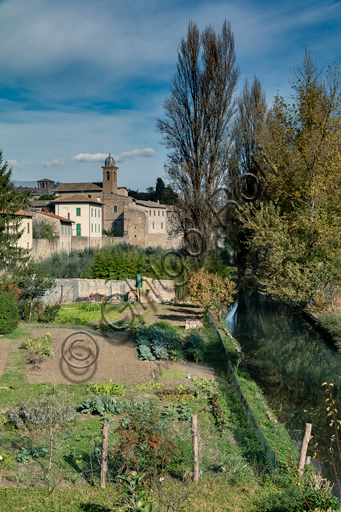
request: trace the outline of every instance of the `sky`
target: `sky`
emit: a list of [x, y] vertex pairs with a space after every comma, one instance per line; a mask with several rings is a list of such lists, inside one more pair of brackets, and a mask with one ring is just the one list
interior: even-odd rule
[[101, 181], [104, 161], [110, 151], [118, 166], [118, 185], [142, 191], [155, 184], [159, 176], [166, 180], [164, 169], [167, 153], [155, 128], [156, 117], [161, 116], [172, 78], [176, 71], [177, 49], [182, 37], [186, 36], [189, 21], [193, 20], [201, 29], [210, 24], [220, 33], [224, 19], [230, 21], [234, 35], [237, 62], [241, 70], [239, 89], [256, 74], [264, 89], [269, 107], [277, 91], [287, 98], [290, 94], [290, 68], [299, 65], [306, 47], [319, 65], [341, 62], [341, 2], [329, 0], [240, 0], [236, 1], [174, 0], [57, 0], [0, 0], [0, 148], [3, 158], [13, 170], [12, 179], [22, 181], [33, 181], [46, 178], [62, 182]]

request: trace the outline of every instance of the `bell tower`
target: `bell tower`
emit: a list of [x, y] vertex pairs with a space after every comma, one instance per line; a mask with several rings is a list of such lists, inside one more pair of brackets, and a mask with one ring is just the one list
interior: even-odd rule
[[117, 194], [117, 173], [118, 167], [116, 167], [115, 162], [110, 153], [109, 152], [109, 156], [110, 157], [106, 158], [104, 166], [102, 167], [103, 171], [103, 194], [104, 198], [109, 199], [112, 194]]

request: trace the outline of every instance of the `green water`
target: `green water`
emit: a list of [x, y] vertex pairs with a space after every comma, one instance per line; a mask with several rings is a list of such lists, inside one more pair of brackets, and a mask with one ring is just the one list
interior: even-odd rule
[[[240, 297], [237, 303], [231, 307], [226, 322], [233, 335], [240, 343], [248, 364], [251, 375], [264, 392], [270, 406], [275, 412], [278, 419], [291, 431], [303, 431], [307, 422], [312, 423], [323, 465], [323, 473], [329, 480], [336, 481], [330, 462], [330, 439], [336, 428], [328, 426], [331, 418], [327, 418], [326, 403], [327, 394], [322, 384], [326, 381], [334, 383], [333, 394], [335, 405], [338, 410], [337, 416], [341, 421], [341, 355], [300, 316], [287, 306], [269, 300], [253, 292]], [[341, 465], [336, 444], [334, 446], [337, 471], [341, 478]], [[308, 455], [314, 456], [314, 441], [310, 441]]]

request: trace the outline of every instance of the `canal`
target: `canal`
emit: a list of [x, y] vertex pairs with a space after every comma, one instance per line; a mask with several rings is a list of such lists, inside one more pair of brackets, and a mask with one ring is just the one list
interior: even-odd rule
[[[327, 415], [327, 393], [322, 385], [325, 381], [335, 384], [332, 388], [335, 405], [338, 410], [337, 418], [341, 420], [340, 392], [341, 382], [341, 354], [318, 333], [299, 315], [289, 306], [275, 302], [254, 292], [244, 294], [230, 307], [226, 322], [228, 327], [241, 346], [251, 375], [262, 390], [270, 406], [274, 411], [279, 421], [284, 424], [296, 439], [303, 436], [304, 427], [307, 422], [314, 424], [312, 434], [316, 435], [320, 455], [323, 466], [323, 476], [336, 483], [335, 475], [331, 465], [330, 446], [331, 437], [335, 430], [334, 426], [330, 427], [330, 419]], [[341, 478], [341, 465], [336, 443], [333, 443], [334, 456], [337, 467], [338, 478]], [[315, 448], [313, 439], [309, 444], [308, 455], [314, 457]]]

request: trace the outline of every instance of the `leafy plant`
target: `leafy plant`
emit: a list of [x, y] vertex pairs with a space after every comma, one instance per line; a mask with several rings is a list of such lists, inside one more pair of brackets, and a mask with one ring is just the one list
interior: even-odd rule
[[22, 448], [17, 457], [17, 461], [22, 463], [32, 459], [32, 457], [35, 458], [44, 457], [48, 452], [48, 450], [43, 447], [37, 447], [30, 449], [30, 450], [26, 448]]
[[9, 293], [1, 293], [0, 298], [0, 334], [8, 334], [12, 332], [18, 325], [19, 321], [19, 315], [18, 310], [13, 294]]
[[164, 383], [160, 382], [153, 382], [149, 383], [137, 384], [135, 386], [135, 390], [138, 391], [158, 390], [162, 390], [164, 386]]
[[54, 351], [50, 349], [51, 342], [52, 344], [53, 338], [50, 333], [46, 333], [46, 334], [40, 337], [34, 338], [27, 338], [23, 343], [21, 348], [29, 350], [30, 353], [36, 354], [42, 356], [50, 357], [54, 355]]
[[185, 352], [187, 357], [194, 359], [196, 363], [203, 360], [206, 347], [204, 340], [200, 334], [192, 333], [186, 338], [185, 347]]
[[135, 512], [152, 512], [152, 503], [144, 499], [147, 494], [147, 488], [140, 484], [140, 480], [147, 474], [145, 472], [144, 474], [138, 475], [134, 478], [130, 478], [125, 476], [119, 475], [118, 478], [124, 482], [125, 486], [125, 490], [120, 494], [121, 498], [124, 498], [126, 502], [126, 507], [118, 510], [118, 512], [127, 512], [127, 508]]
[[111, 378], [110, 381], [106, 383], [98, 383], [100, 384], [92, 383], [88, 384], [87, 388], [91, 392], [96, 394], [97, 395], [107, 395], [112, 396], [110, 395], [124, 396], [126, 392], [126, 388], [124, 385], [117, 383], [112, 382]]

